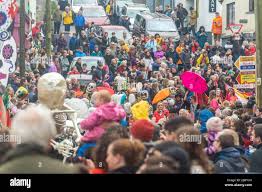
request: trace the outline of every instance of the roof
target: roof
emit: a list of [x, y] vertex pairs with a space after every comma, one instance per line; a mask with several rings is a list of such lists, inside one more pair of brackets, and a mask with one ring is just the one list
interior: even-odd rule
[[82, 6], [78, 6], [81, 7], [84, 9], [88, 9], [92, 8], [93, 9], [94, 8], [99, 9], [103, 9], [103, 10], [105, 9], [101, 6], [97, 5], [86, 5]]
[[114, 25], [104, 25], [106, 26], [101, 26], [101, 28], [109, 30], [115, 29], [113, 30], [126, 30], [126, 28], [122, 26]]
[[144, 4], [132, 3], [130, 4], [126, 3], [125, 5], [128, 7], [134, 7], [141, 8], [139, 7], [143, 8], [147, 8], [148, 7]]
[[147, 19], [166, 19], [170, 20], [171, 18], [163, 14], [157, 13], [144, 12], [140, 12], [142, 13], [138, 13], [143, 16]]

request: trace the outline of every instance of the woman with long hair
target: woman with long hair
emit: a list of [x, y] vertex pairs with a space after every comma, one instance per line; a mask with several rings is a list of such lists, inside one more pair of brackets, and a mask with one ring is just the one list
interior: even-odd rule
[[199, 174], [209, 174], [213, 173], [213, 166], [208, 157], [205, 153], [203, 143], [204, 139], [200, 133], [198, 129], [192, 128], [182, 128], [177, 131], [177, 143], [185, 149], [189, 155], [191, 163], [191, 173], [194, 174], [194, 173]]

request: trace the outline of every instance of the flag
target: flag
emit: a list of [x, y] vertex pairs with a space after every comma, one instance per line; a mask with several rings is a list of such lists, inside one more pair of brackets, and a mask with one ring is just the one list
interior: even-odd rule
[[248, 98], [252, 95], [251, 93], [243, 92], [242, 92], [237, 89], [232, 87], [227, 84], [225, 84], [225, 88], [227, 92], [228, 95], [228, 90], [231, 89], [233, 89], [235, 93], [235, 95], [241, 103], [246, 103], [248, 102]]

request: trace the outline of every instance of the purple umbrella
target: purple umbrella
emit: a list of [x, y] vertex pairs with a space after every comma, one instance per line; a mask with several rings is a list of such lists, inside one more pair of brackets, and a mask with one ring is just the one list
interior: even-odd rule
[[184, 72], [180, 77], [182, 81], [182, 83], [186, 88], [192, 92], [201, 94], [205, 93], [208, 89], [208, 87], [205, 79], [199, 75], [195, 73], [187, 71], [188, 72]]

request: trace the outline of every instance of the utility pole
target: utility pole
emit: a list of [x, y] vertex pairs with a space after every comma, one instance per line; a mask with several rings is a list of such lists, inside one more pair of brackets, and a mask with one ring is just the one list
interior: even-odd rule
[[256, 32], [256, 45], [257, 49], [256, 54], [256, 75], [257, 79], [256, 86], [256, 103], [258, 107], [262, 107], [262, 90], [261, 83], [262, 69], [261, 71], [262, 65], [262, 27], [261, 23], [260, 23], [262, 19], [262, 1], [260, 0], [255, 0], [255, 10]]
[[20, 6], [19, 10], [20, 16], [20, 43], [19, 50], [20, 54], [19, 63], [20, 72], [20, 76], [23, 77], [25, 76], [25, 15], [26, 17], [25, 10], [25, 0], [20, 0]]
[[49, 61], [50, 64], [51, 54], [51, 0], [46, 0], [46, 18], [45, 16], [46, 20], [46, 51]]

